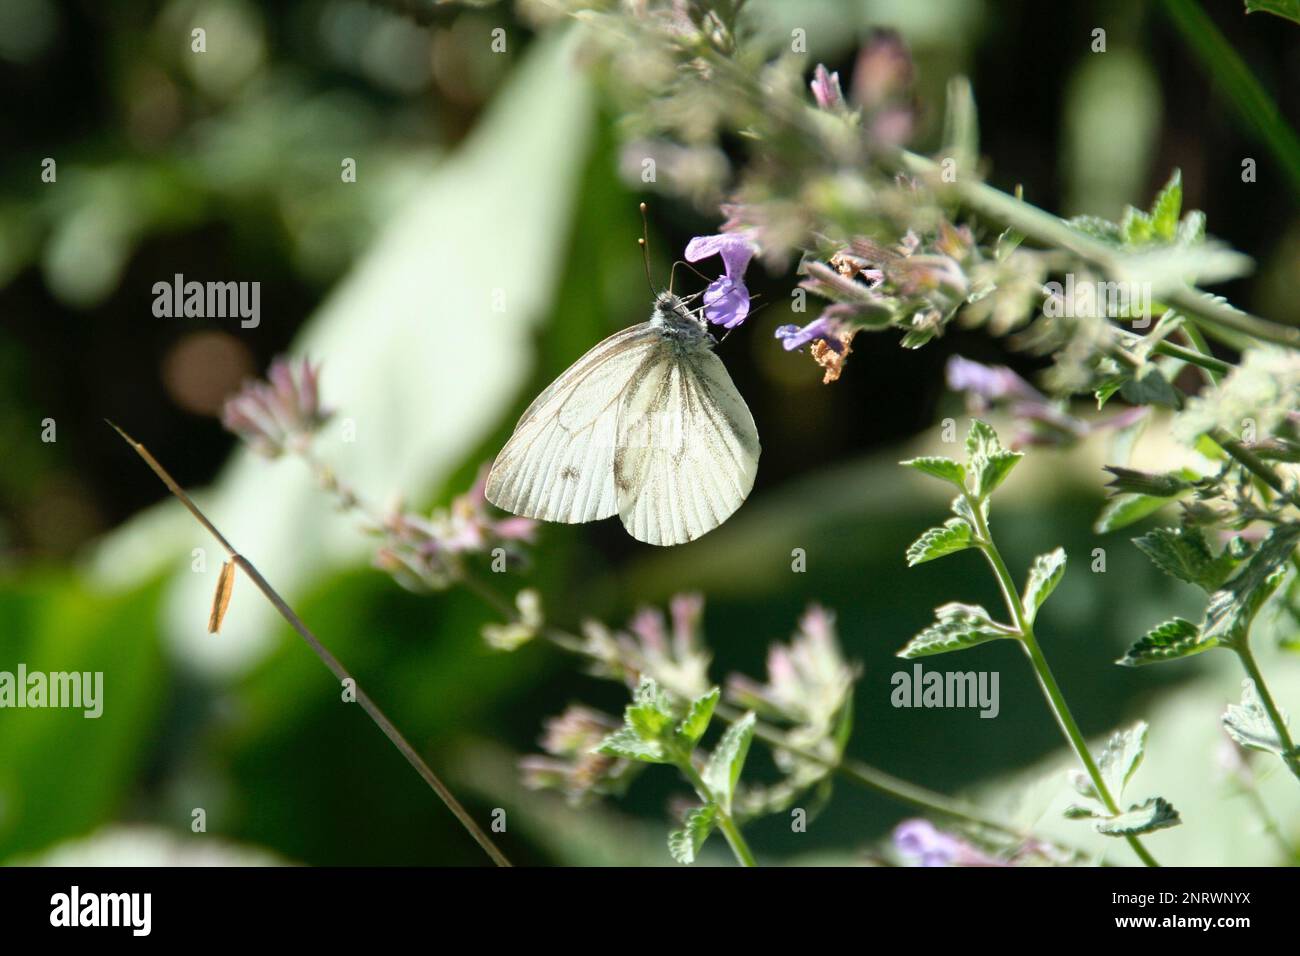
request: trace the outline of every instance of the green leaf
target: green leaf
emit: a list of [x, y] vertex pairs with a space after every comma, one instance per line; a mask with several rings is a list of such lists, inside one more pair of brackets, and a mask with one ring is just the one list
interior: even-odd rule
[[1182, 195], [1181, 170], [1175, 169], [1166, 185], [1157, 196], [1152, 205], [1150, 217], [1152, 228], [1157, 238], [1164, 241], [1171, 242], [1175, 240], [1181, 212]]
[[1245, 0], [1246, 13], [1266, 12], [1282, 18], [1288, 19], [1300, 25], [1300, 0]]
[[1139, 805], [1132, 806], [1127, 812], [1111, 817], [1100, 819], [1094, 824], [1097, 831], [1109, 836], [1121, 836], [1140, 835], [1175, 826], [1181, 823], [1178, 812], [1167, 801], [1160, 797], [1153, 797]]
[[965, 441], [968, 458], [973, 462], [984, 459], [993, 454], [1003, 450], [995, 430], [992, 426], [979, 419], [973, 419]]
[[1116, 663], [1125, 666], [1137, 666], [1192, 656], [1216, 646], [1219, 642], [1212, 640], [1203, 640], [1199, 626], [1180, 618], [1175, 618], [1157, 626], [1131, 647]]
[[1179, 496], [1190, 490], [1197, 475], [1189, 469], [1158, 473], [1146, 472], [1121, 466], [1107, 465], [1103, 470], [1110, 473], [1112, 477], [1106, 487], [1108, 492], [1112, 494], [1126, 493], [1166, 498]]
[[993, 453], [980, 462], [977, 472], [974, 492], [977, 497], [984, 498], [990, 495], [1005, 479], [1017, 463], [1024, 457], [1023, 453], [1002, 450]]
[[906, 551], [907, 562], [910, 567], [971, 547], [973, 533], [970, 525], [962, 518], [952, 518], [947, 521], [944, 526], [930, 529], [921, 535]]
[[983, 607], [955, 602], [951, 602], [936, 609], [936, 620], [912, 639], [896, 656], [908, 659], [929, 656], [968, 648], [991, 640], [1016, 637], [1017, 631], [992, 620], [988, 613]]
[[677, 727], [677, 734], [693, 747], [701, 738], [706, 731], [717, 703], [720, 697], [720, 689], [716, 687], [693, 701], [686, 716]]
[[657, 740], [674, 720], [670, 702], [651, 678], [643, 676], [634, 694], [634, 702], [625, 709], [625, 722], [644, 740]]
[[1136, 377], [1124, 380], [1120, 388], [1120, 395], [1133, 405], [1159, 405], [1170, 408], [1178, 408], [1182, 400], [1181, 396], [1156, 365], [1149, 365]]
[[1148, 215], [1132, 206], [1127, 206], [1119, 227], [1123, 243], [1128, 246], [1138, 246], [1146, 244], [1152, 239], [1154, 232], [1151, 221]]
[[1300, 523], [1276, 526], [1239, 574], [1211, 596], [1202, 628], [1205, 637], [1227, 644], [1244, 638], [1256, 614], [1271, 594], [1277, 589], [1285, 575], [1286, 567], [1300, 538]]
[[668, 840], [669, 851], [675, 861], [682, 864], [690, 864], [694, 862], [700, 850], [715, 827], [717, 820], [717, 806], [711, 802], [689, 810], [685, 816], [683, 829], [671, 833]]
[[1031, 567], [1024, 591], [1023, 601], [1027, 617], [1031, 622], [1035, 619], [1037, 612], [1054, 590], [1063, 576], [1067, 558], [1063, 548], [1058, 547], [1050, 553], [1038, 556]]
[[1071, 218], [1066, 224], [1083, 235], [1096, 239], [1115, 247], [1120, 247], [1123, 243], [1123, 238], [1119, 225], [1115, 223], [1100, 217], [1087, 215], [1082, 215]]
[[965, 470], [962, 464], [949, 458], [936, 456], [923, 456], [901, 462], [902, 465], [909, 467], [936, 478], [950, 482], [959, 486], [964, 486]]
[[1099, 769], [1111, 795], [1118, 804], [1127, 785], [1140, 764], [1144, 755], [1148, 726], [1143, 720], [1128, 729], [1117, 731], [1109, 738], [1098, 760]]
[[724, 811], [729, 812], [737, 784], [753, 737], [756, 718], [754, 712], [749, 712], [728, 728], [711, 754], [702, 775], [711, 795]]
[[[1240, 705], [1229, 704], [1222, 718], [1225, 730], [1242, 747], [1284, 755], [1288, 749], [1269, 717], [1259, 697], [1254, 681], [1248, 678], [1242, 681], [1242, 700]], [[1284, 724], [1288, 720], [1283, 712], [1282, 717]]]
[[979, 515], [978, 520], [969, 500], [966, 495], [960, 495], [953, 500], [950, 507], [955, 514], [974, 528], [982, 521], [987, 522], [989, 516], [990, 506], [988, 499], [978, 499]]
[[1169, 502], [1169, 498], [1135, 494], [1120, 494], [1109, 500], [1094, 523], [1094, 531], [1099, 534], [1107, 533], [1133, 524], [1157, 512]]
[[595, 749], [596, 753], [632, 760], [651, 763], [671, 763], [661, 742], [654, 740], [645, 740], [632, 727], [623, 727], [605, 737]]
[[1216, 557], [1210, 549], [1203, 532], [1197, 528], [1157, 528], [1134, 540], [1134, 544], [1164, 572], [1180, 580], [1197, 586], [1208, 592], [1216, 590], [1235, 569], [1237, 562], [1226, 551]]
[[1191, 210], [1183, 218], [1178, 227], [1176, 242], [1181, 245], [1194, 245], [1204, 241], [1206, 234], [1206, 217], [1203, 211], [1197, 210]]

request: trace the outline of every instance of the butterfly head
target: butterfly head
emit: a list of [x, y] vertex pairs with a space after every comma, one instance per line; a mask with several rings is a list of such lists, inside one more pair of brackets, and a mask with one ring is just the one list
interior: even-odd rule
[[671, 292], [664, 291], [657, 294], [651, 319], [651, 323], [662, 329], [667, 336], [686, 342], [694, 343], [704, 340], [712, 341], [703, 312], [702, 307], [690, 308], [690, 302], [697, 296], [681, 297]]

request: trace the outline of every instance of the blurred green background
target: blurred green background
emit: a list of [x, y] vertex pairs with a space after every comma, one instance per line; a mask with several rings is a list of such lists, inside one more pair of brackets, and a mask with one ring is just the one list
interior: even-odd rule
[[[545, 646], [495, 654], [477, 636], [488, 615], [468, 594], [411, 595], [369, 567], [368, 543], [292, 460], [268, 463], [239, 450], [214, 417], [223, 398], [283, 351], [322, 361], [325, 402], [356, 427], [352, 443], [327, 428], [318, 451], [370, 498], [441, 504], [467, 487], [537, 390], [599, 338], [646, 316], [636, 204], [648, 197], [658, 278], [691, 236], [716, 231], [718, 217], [678, 199], [643, 196], [620, 176], [619, 118], [584, 74], [567, 29], [537, 33], [505, 4], [146, 2], [112, 4], [9, 0], [0, 8], [0, 169], [0, 670], [103, 670], [105, 715], [0, 710], [0, 861], [295, 862], [314, 864], [483, 864], [484, 857], [358, 709], [339, 706], [335, 681], [243, 580], [220, 637], [205, 632], [220, 553], [102, 421], [111, 417], [148, 445], [290, 601], [481, 819], [506, 809], [505, 851], [518, 863], [667, 863], [665, 802], [680, 789], [667, 774], [643, 774], [625, 800], [576, 810], [519, 786], [514, 760], [535, 748], [541, 721], [579, 699], [616, 713], [626, 696]], [[893, 654], [946, 599], [996, 602], [995, 587], [971, 554], [907, 571], [903, 548], [942, 516], [945, 499], [893, 462], [938, 444], [937, 421], [965, 414], [942, 380], [949, 354], [1035, 369], [982, 334], [956, 332], [917, 353], [862, 335], [844, 378], [828, 388], [806, 357], [784, 353], [773, 339], [794, 276], [754, 273], [751, 285], [776, 300], [719, 350], [758, 423], [764, 451], [755, 491], [736, 517], [700, 541], [664, 552], [634, 543], [615, 522], [544, 529], [529, 576], [556, 623], [621, 622], [636, 608], [684, 590], [703, 591], [716, 680], [737, 669], [759, 676], [768, 643], [785, 639], [810, 600], [835, 609], [847, 655], [864, 665], [850, 754], [945, 793], [979, 786], [981, 799], [1082, 846], [1098, 847], [1087, 826], [1058, 820], [1067, 796], [1057, 730], [1014, 648], [987, 646], [943, 666], [1001, 672], [1001, 714], [892, 709]], [[991, 181], [1054, 211], [1116, 217], [1182, 167], [1186, 205], [1207, 211], [1210, 230], [1257, 259], [1258, 273], [1219, 291], [1274, 320], [1300, 322], [1300, 218], [1291, 188], [1155, 4], [868, 0], [790, 4], [756, 3], [763, 32], [809, 31], [809, 59], [847, 71], [870, 26], [897, 26], [915, 54], [924, 147], [932, 144], [949, 75], [972, 76]], [[1242, 800], [1218, 776], [1221, 707], [1239, 695], [1229, 655], [1131, 672], [1111, 663], [1137, 635], [1175, 613], [1196, 614], [1196, 596], [1157, 573], [1121, 534], [1093, 535], [1106, 448], [1099, 442], [1068, 452], [1036, 451], [1000, 495], [994, 514], [1013, 568], [1062, 543], [1073, 564], [1041, 624], [1045, 649], [1086, 733], [1098, 735], [1140, 715], [1153, 723], [1141, 788], [1172, 800], [1186, 824], [1150, 840], [1165, 863], [1280, 863]], [[778, 817], [754, 825], [752, 843], [765, 860], [853, 862], [908, 812], [844, 783], [805, 835]], [[1300, 28], [1216, 2], [1212, 16], [1295, 124], [1300, 105]], [[152, 285], [179, 272], [188, 279], [261, 282], [261, 323], [154, 317]], [[1257, 642], [1280, 699], [1300, 702], [1300, 661], [1276, 651], [1266, 623]], [[1300, 801], [1275, 773], [1261, 791], [1293, 837], [1300, 829]], [[1241, 158], [1259, 159], [1258, 183], [1241, 183]], [[791, 548], [807, 549], [807, 573], [790, 573]], [[1107, 53], [1089, 53], [1093, 28], [1107, 29]], [[1107, 573], [1087, 570], [1095, 547], [1106, 548]], [[190, 52], [193, 27], [206, 29], [206, 53]], [[193, 809], [206, 810], [207, 833], [190, 832]], [[44, 159], [56, 160], [57, 181], [41, 182]], [[505, 53], [490, 50], [495, 28], [505, 29]], [[339, 179], [350, 157], [357, 182]]]

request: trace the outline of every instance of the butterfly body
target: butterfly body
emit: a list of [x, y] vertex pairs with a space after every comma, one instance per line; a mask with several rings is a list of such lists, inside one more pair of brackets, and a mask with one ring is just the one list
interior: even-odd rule
[[649, 321], [618, 332], [596, 345], [558, 378], [527, 408], [488, 476], [487, 500], [518, 515], [567, 523], [587, 522], [618, 514], [630, 535], [649, 544], [672, 545], [695, 539], [720, 524], [738, 508], [753, 485], [760, 448], [752, 417], [712, 348], [716, 343], [702, 315], [670, 292], [658, 294]]

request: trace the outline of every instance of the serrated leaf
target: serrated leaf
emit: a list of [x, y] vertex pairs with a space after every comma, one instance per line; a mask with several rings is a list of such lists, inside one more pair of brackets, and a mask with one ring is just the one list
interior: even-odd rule
[[[1222, 718], [1222, 722], [1227, 733], [1240, 745], [1247, 748], [1283, 755], [1288, 749], [1271, 721], [1259, 697], [1254, 681], [1248, 678], [1242, 681], [1242, 700], [1239, 705], [1229, 704]], [[1283, 712], [1282, 718], [1285, 723], [1287, 719]]]
[[730, 812], [731, 803], [753, 736], [756, 718], [754, 712], [749, 712], [728, 728], [711, 754], [702, 775], [711, 795], [725, 812]]
[[1024, 457], [1023, 453], [1003, 450], [992, 453], [978, 462], [974, 493], [978, 498], [986, 498], [1003, 482], [1017, 463]]
[[973, 419], [965, 441], [965, 445], [968, 457], [971, 462], [983, 459], [1002, 450], [1002, 446], [995, 430], [991, 425], [979, 419]]
[[1123, 238], [1119, 225], [1115, 223], [1100, 217], [1087, 215], [1079, 215], [1068, 220], [1067, 224], [1078, 232], [1112, 246], [1118, 247], [1122, 245]]
[[1154, 563], [1167, 574], [1209, 592], [1218, 589], [1235, 568], [1237, 563], [1226, 551], [1216, 557], [1210, 549], [1203, 532], [1197, 528], [1157, 528], [1134, 540], [1134, 544]]
[[1035, 619], [1037, 612], [1055, 589], [1064, 574], [1067, 558], [1063, 548], [1058, 547], [1050, 553], [1038, 556], [1032, 564], [1025, 587], [1023, 598], [1026, 615], [1031, 622]]
[[699, 741], [706, 731], [720, 696], [720, 688], [716, 687], [693, 701], [686, 716], [677, 727], [677, 734], [692, 747]]
[[1016, 631], [992, 620], [987, 611], [983, 607], [955, 602], [951, 602], [936, 609], [936, 621], [917, 634], [896, 656], [911, 659], [960, 650], [993, 640], [1018, 636]]
[[978, 499], [979, 516], [977, 520], [975, 512], [972, 508], [970, 500], [963, 494], [954, 499], [950, 506], [955, 515], [968, 523], [973, 528], [977, 526], [980, 521], [987, 522], [989, 516], [990, 506], [988, 499]]
[[1116, 663], [1125, 666], [1137, 666], [1192, 656], [1216, 646], [1219, 642], [1202, 640], [1199, 626], [1180, 618], [1175, 618], [1157, 626], [1131, 647]]
[[682, 864], [690, 864], [694, 862], [700, 850], [712, 832], [717, 822], [717, 806], [711, 802], [687, 811], [682, 830], [672, 832], [668, 839], [669, 852], [675, 861]]
[[1197, 210], [1190, 210], [1183, 218], [1178, 227], [1176, 239], [1177, 244], [1184, 245], [1194, 245], [1204, 241], [1206, 234], [1206, 217], [1203, 211]]
[[1156, 365], [1148, 365], [1140, 376], [1127, 378], [1121, 384], [1120, 393], [1131, 405], [1159, 405], [1170, 408], [1177, 408], [1182, 400], [1180, 395]]
[[949, 458], [938, 456], [922, 456], [899, 463], [936, 478], [954, 483], [959, 486], [964, 484], [965, 470], [962, 464]]
[[1112, 817], [1099, 819], [1095, 824], [1097, 831], [1109, 836], [1121, 836], [1140, 835], [1175, 826], [1181, 823], [1178, 812], [1167, 801], [1160, 797], [1153, 797], [1139, 805], [1132, 806], [1128, 811]]
[[644, 740], [632, 727], [624, 727], [606, 736], [594, 750], [599, 753], [630, 760], [653, 763], [670, 763], [662, 743], [654, 740]]
[[1181, 212], [1182, 197], [1181, 170], [1175, 169], [1166, 185], [1157, 196], [1152, 205], [1150, 216], [1151, 225], [1156, 238], [1168, 242], [1174, 242]]
[[1211, 595], [1202, 629], [1205, 637], [1227, 644], [1244, 638], [1260, 608], [1281, 583], [1288, 563], [1300, 538], [1300, 524], [1277, 525], [1240, 572], [1222, 588]]
[[1108, 740], [1098, 760], [1098, 765], [1103, 778], [1114, 800], [1119, 803], [1125, 788], [1140, 764], [1144, 755], [1148, 726], [1145, 722], [1139, 721], [1133, 727], [1115, 732]]
[[1094, 523], [1094, 531], [1099, 534], [1111, 532], [1133, 524], [1157, 512], [1172, 499], [1168, 498], [1136, 494], [1120, 494], [1109, 500]]
[[969, 524], [961, 518], [951, 518], [944, 526], [929, 529], [910, 545], [906, 553], [909, 568], [971, 547], [973, 533]]
[[674, 717], [669, 700], [662, 692], [654, 681], [647, 677], [642, 677], [634, 693], [634, 702], [625, 709], [625, 720], [630, 728], [643, 740], [656, 740], [672, 724]]
[[1127, 206], [1119, 227], [1122, 240], [1126, 246], [1137, 246], [1145, 244], [1153, 238], [1153, 229], [1149, 215], [1131, 206]]

